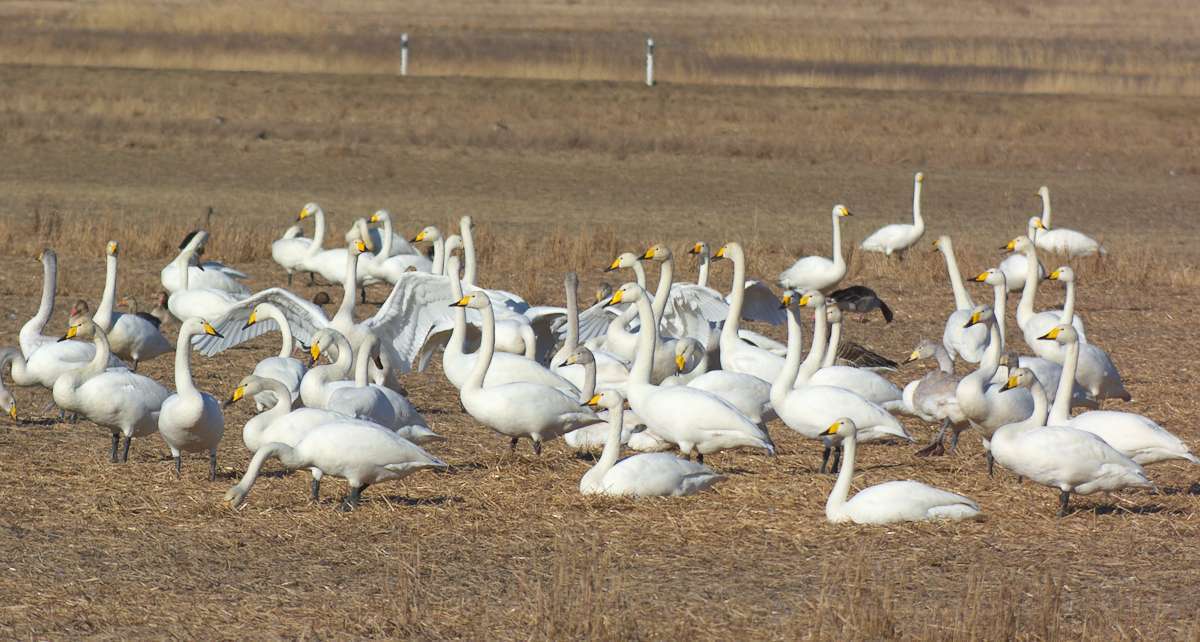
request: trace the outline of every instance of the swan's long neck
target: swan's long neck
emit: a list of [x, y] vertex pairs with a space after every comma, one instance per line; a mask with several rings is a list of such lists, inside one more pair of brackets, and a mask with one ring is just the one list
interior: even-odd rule
[[347, 321], [346, 325], [354, 324], [353, 313], [355, 305], [357, 282], [357, 267], [358, 255], [353, 251], [348, 250], [343, 287], [343, 298], [333, 319], [340, 321]]
[[835, 364], [839, 347], [842, 322], [838, 321], [830, 324], [828, 345], [825, 349], [821, 367], [829, 367]]
[[945, 373], [952, 374], [954, 373], [954, 364], [948, 353], [942, 345], [939, 344], [934, 347], [934, 357], [940, 370]]
[[577, 283], [572, 281], [566, 288], [567, 328], [567, 333], [563, 349], [563, 353], [568, 355], [576, 350], [578, 346], [579, 332], [579, 317]]
[[834, 487], [827, 501], [826, 508], [827, 519], [831, 521], [837, 521], [842, 514], [846, 503], [855, 469], [857, 437], [849, 435], [842, 440], [843, 451], [843, 458], [842, 467]]
[[481, 389], [494, 354], [495, 346], [495, 325], [494, 312], [489, 304], [480, 309], [482, 319], [481, 342], [472, 371], [463, 387], [463, 391], [468, 388]]
[[939, 248], [944, 256], [949, 278], [950, 278], [955, 300], [955, 305], [957, 310], [969, 310], [973, 308], [974, 304], [964, 286], [957, 262], [953, 247], [950, 242], [944, 242], [939, 244]]
[[95, 354], [85, 367], [81, 369], [80, 373], [84, 379], [101, 373], [105, 371], [111, 354], [111, 348], [105, 332], [98, 327], [94, 332], [92, 341], [95, 347]]
[[623, 404], [609, 409], [609, 429], [601, 456], [593, 468], [600, 477], [614, 466], [619, 455], [621, 446], [620, 440], [623, 427], [623, 417], [624, 411]]
[[726, 321], [722, 330], [721, 341], [728, 344], [738, 340], [738, 330], [744, 304], [745, 292], [745, 263], [744, 254], [739, 246], [731, 244], [726, 246], [726, 251], [733, 263], [733, 274], [731, 286], [730, 298]]
[[281, 338], [281, 348], [278, 356], [281, 358], [290, 358], [294, 349], [294, 337], [288, 319], [279, 309], [272, 305], [268, 304], [267, 313], [267, 317], [275, 321], [279, 327]]
[[654, 313], [654, 317], [656, 324], [661, 322], [668, 300], [673, 279], [673, 259], [669, 258], [661, 263], [660, 276], [654, 297], [652, 309]]
[[1042, 210], [1041, 219], [1045, 227], [1052, 228], [1051, 222], [1052, 210], [1048, 192], [1038, 192], [1041, 197], [1043, 206]]
[[312, 257], [325, 250], [323, 246], [326, 230], [326, 224], [324, 212], [318, 207], [313, 217], [315, 218], [313, 240], [309, 245], [307, 256]]
[[998, 368], [1000, 351], [1000, 342], [998, 330], [994, 322], [989, 322], [989, 342], [979, 365], [977, 369], [961, 379], [956, 389], [956, 396], [960, 406], [964, 413], [973, 420], [980, 421], [986, 418], [987, 406], [985, 395], [985, 387], [995, 375]]
[[918, 237], [924, 233], [925, 229], [925, 224], [921, 210], [921, 202], [922, 182], [916, 180], [914, 184], [913, 205], [913, 223]]
[[794, 306], [789, 305], [786, 310], [788, 332], [787, 337], [787, 348], [785, 361], [771, 388], [770, 397], [773, 405], [782, 405], [784, 398], [793, 387], [801, 364], [802, 342], [801, 326]]
[[333, 375], [330, 380], [343, 380], [348, 378], [354, 366], [354, 356], [353, 349], [348, 339], [343, 335], [339, 333], [333, 335], [337, 351], [337, 356], [332, 366], [330, 371]]
[[432, 262], [432, 274], [446, 274], [446, 261], [445, 240], [439, 237], [433, 241], [434, 254]]
[[1073, 322], [1076, 292], [1074, 280], [1065, 281], [1066, 291], [1064, 303], [1059, 323], [1068, 325]]
[[358, 352], [355, 356], [354, 371], [354, 378], [356, 387], [366, 387], [368, 384], [368, 378], [369, 366], [372, 352], [378, 344], [378, 338], [372, 333], [368, 333], [368, 335], [359, 347]]
[[1016, 314], [1019, 326], [1023, 327], [1025, 323], [1034, 313], [1034, 308], [1038, 284], [1038, 260], [1035, 248], [1031, 242], [1024, 253], [1027, 260], [1026, 277], [1021, 297], [1018, 304]]
[[468, 286], [477, 287], [477, 259], [474, 243], [472, 225], [463, 225], [460, 232], [462, 238], [464, 259], [464, 269], [463, 280]]
[[191, 259], [193, 255], [186, 249], [179, 254], [175, 260], [179, 281], [179, 290], [185, 290], [189, 289]]
[[832, 217], [833, 233], [832, 237], [833, 241], [833, 245], [832, 256], [835, 267], [840, 270], [845, 267], [845, 263], [842, 252], [842, 241], [840, 221], [840, 216], [835, 212]]
[[379, 260], [385, 260], [392, 255], [393, 245], [393, 229], [390, 215], [381, 217], [382, 225], [382, 237], [380, 251], [378, 255]]
[[197, 395], [198, 393], [193, 381], [190, 368], [191, 364], [191, 341], [193, 336], [197, 334], [195, 328], [188, 324], [181, 328], [177, 340], [175, 360], [175, 378], [177, 394], [182, 395]]
[[37, 345], [37, 341], [50, 318], [54, 304], [56, 284], [57, 268], [56, 256], [48, 252], [43, 257], [43, 287], [38, 310], [34, 317], [25, 323], [20, 330], [19, 339], [22, 355], [27, 359]]
[[[455, 352], [462, 354], [465, 349], [465, 339], [467, 330], [466, 315], [466, 309], [462, 307], [455, 307], [454, 312], [455, 316], [453, 329], [446, 350], [447, 355]], [[457, 258], [451, 258], [447, 265], [450, 273], [446, 275], [449, 280], [452, 298], [457, 301], [463, 297], [463, 290], [459, 279], [458, 262]]]
[[708, 287], [708, 282], [710, 265], [711, 261], [711, 257], [709, 252], [706, 249], [700, 256], [699, 271], [697, 279], [697, 284], [701, 287]]
[[816, 303], [815, 308], [815, 316], [812, 343], [809, 353], [805, 358], [799, 369], [796, 380], [796, 384], [807, 384], [811, 378], [820, 368], [825, 354], [828, 335], [828, 326], [825, 303]]
[[1006, 344], [1006, 311], [1007, 289], [1006, 285], [993, 285], [994, 293], [994, 305], [993, 307], [996, 312], [995, 321], [1000, 339], [1000, 348], [1004, 351]]
[[636, 301], [636, 308], [639, 319], [640, 327], [638, 333], [636, 354], [629, 381], [636, 384], [649, 384], [651, 380], [655, 346], [657, 342], [657, 328], [654, 322], [653, 309], [643, 291]]
[[1067, 344], [1059, 382], [1054, 401], [1049, 413], [1048, 420], [1049, 425], [1065, 425], [1069, 420], [1071, 400], [1074, 388], [1080, 350], [1079, 341]]
[[635, 275], [635, 281], [640, 287], [644, 289], [646, 288], [647, 279], [644, 266], [639, 262], [635, 262], [631, 268]]
[[580, 402], [585, 403], [595, 395], [597, 375], [597, 367], [595, 361], [593, 360], [582, 364], [585, 370], [585, 376], [583, 385], [580, 391]]
[[236, 486], [245, 492], [253, 486], [262, 467], [267, 460], [273, 457], [277, 458], [289, 469], [303, 468], [305, 465], [292, 447], [279, 442], [271, 442], [260, 447], [255, 453], [243, 477]]
[[110, 332], [113, 324], [113, 311], [115, 303], [117, 283], [117, 257], [111, 254], [106, 256], [106, 273], [105, 284], [101, 300], [92, 319], [95, 324], [105, 332]]

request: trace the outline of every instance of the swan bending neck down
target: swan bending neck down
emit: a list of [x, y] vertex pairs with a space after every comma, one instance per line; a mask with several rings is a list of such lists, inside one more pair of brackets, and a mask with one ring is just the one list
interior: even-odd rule
[[598, 461], [580, 480], [581, 494], [602, 494], [620, 496], [678, 496], [695, 494], [711, 487], [725, 478], [703, 464], [689, 461], [667, 453], [648, 453], [635, 455], [618, 461], [621, 444], [625, 398], [618, 391], [609, 390], [589, 398], [586, 404], [593, 407], [601, 406], [608, 409], [609, 418], [608, 431], [603, 451]]
[[197, 318], [189, 318], [181, 324], [177, 341], [175, 367], [176, 393], [170, 396], [163, 402], [158, 421], [158, 428], [174, 459], [177, 476], [181, 474], [181, 452], [194, 452], [209, 451], [209, 480], [216, 480], [217, 448], [224, 432], [224, 417], [219, 403], [212, 396], [197, 389], [191, 376], [191, 345], [193, 337], [200, 334], [222, 337], [207, 321]]
[[370, 485], [393, 479], [399, 479], [424, 469], [444, 470], [447, 465], [418, 446], [383, 428], [356, 421], [327, 423], [304, 436], [293, 446], [277, 442], [268, 443], [258, 449], [241, 481], [226, 492], [225, 499], [234, 508], [243, 503], [266, 460], [277, 457], [288, 469], [307, 468], [320, 470], [323, 474], [345, 478], [350, 486], [350, 493], [339, 506], [340, 510], [351, 510], [358, 506], [362, 492]]
[[862, 490], [852, 498], [847, 499], [855, 469], [857, 438], [857, 428], [852, 419], [843, 418], [836, 421], [822, 434], [842, 439], [845, 460], [835, 485], [826, 503], [826, 517], [832, 523], [885, 524], [901, 522], [947, 520], [954, 521], [979, 518], [982, 513], [977, 503], [967, 497], [910, 480], [885, 482]]

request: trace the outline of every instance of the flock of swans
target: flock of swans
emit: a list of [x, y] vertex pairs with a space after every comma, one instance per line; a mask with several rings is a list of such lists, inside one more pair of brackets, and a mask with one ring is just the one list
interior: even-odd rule
[[[726, 479], [703, 461], [706, 455], [742, 448], [775, 454], [768, 424], [775, 421], [824, 447], [820, 471], [839, 475], [825, 507], [829, 521], [865, 523], [976, 518], [982, 509], [968, 497], [911, 480], [880, 483], [848, 497], [859, 444], [914, 441], [897, 416], [910, 416], [939, 426], [937, 436], [917, 455], [944, 455], [947, 432], [953, 449], [967, 429], [982, 436], [989, 476], [995, 464], [1060, 492], [1060, 515], [1066, 514], [1070, 495], [1152, 486], [1142, 466], [1171, 458], [1200, 463], [1183, 442], [1146, 416], [1098, 408], [1105, 400], [1130, 398], [1108, 353], [1090, 341], [1075, 307], [1076, 274], [1066, 265], [1046, 274], [1038, 250], [1073, 257], [1106, 252], [1098, 242], [1075, 230], [1052, 227], [1049, 190], [1042, 187], [1043, 212], [1005, 246], [1012, 254], [970, 280], [993, 288], [991, 303], [976, 303], [964, 284], [949, 236], [932, 242], [944, 257], [954, 301], [939, 340], [922, 340], [906, 361], [936, 360], [938, 368], [901, 387], [885, 377], [897, 364], [840, 338], [844, 312], [895, 314], [870, 288], [837, 288], [847, 274], [841, 230], [851, 212], [844, 204], [832, 208], [832, 254], [800, 258], [776, 278], [784, 292], [747, 277], [745, 249], [736, 242], [687, 248], [701, 266], [697, 282], [675, 282], [672, 249], [659, 244], [614, 258], [606, 271], [633, 273], [625, 285], [605, 288], [582, 310], [575, 273], [565, 275], [564, 307], [532, 306], [516, 293], [481, 286], [473, 220], [463, 216], [457, 235], [427, 226], [409, 240], [397, 235], [387, 210], [353, 222], [342, 247], [325, 248], [326, 214], [311, 202], [270, 250], [291, 284], [297, 271], [342, 285], [342, 300], [331, 317], [320, 305], [279, 286], [252, 293], [244, 284], [245, 273], [203, 257], [208, 233], [192, 232], [160, 275], [164, 294], [151, 312], [117, 311], [118, 243], [107, 243], [105, 287], [94, 315], [85, 301], [75, 303], [64, 335], [44, 334], [54, 306], [58, 259], [51, 249], [39, 254], [45, 277], [38, 311], [20, 330], [18, 347], [0, 350], [0, 371], [8, 365], [14, 385], [48, 387], [59, 410], [84, 418], [110, 431], [112, 462], [127, 460], [132, 440], [158, 433], [171, 451], [179, 475], [184, 453], [208, 453], [210, 479], [216, 478], [218, 446], [225, 434], [225, 407], [252, 402], [257, 412], [241, 430], [251, 461], [243, 479], [225, 495], [233, 506], [243, 503], [268, 459], [312, 473], [311, 499], [317, 500], [324, 475], [345, 478], [351, 490], [340, 506], [353, 509], [367, 486], [448, 464], [426, 450], [442, 441], [406, 394], [399, 377], [438, 358], [467, 415], [516, 446], [527, 439], [539, 456], [545, 443], [562, 437], [572, 448], [602, 451], [578, 485], [582, 494], [669, 496], [699, 493]], [[224, 399], [199, 389], [192, 377], [193, 351], [208, 357], [270, 332], [279, 332], [279, 352], [260, 361]], [[925, 236], [919, 172], [914, 183], [912, 222], [885, 226], [863, 240], [861, 250], [903, 256]], [[174, 351], [174, 392], [138, 371], [138, 365]], [[359, 319], [360, 294], [372, 283], [388, 283], [392, 291], [373, 316]], [[1037, 310], [1036, 294], [1045, 281], [1066, 285], [1063, 309]], [[1014, 319], [1030, 355], [1006, 345], [1007, 297], [1020, 291]], [[728, 295], [710, 284], [710, 268], [722, 260], [733, 265]], [[753, 321], [787, 326], [786, 344], [742, 326]], [[13, 395], [0, 384], [0, 402], [15, 421], [18, 416]], [[659, 280], [651, 289], [645, 267], [657, 263]], [[803, 335], [806, 315], [813, 318], [807, 352]], [[173, 344], [162, 331], [172, 322], [179, 322]], [[303, 224], [312, 219], [315, 233], [306, 238]]]

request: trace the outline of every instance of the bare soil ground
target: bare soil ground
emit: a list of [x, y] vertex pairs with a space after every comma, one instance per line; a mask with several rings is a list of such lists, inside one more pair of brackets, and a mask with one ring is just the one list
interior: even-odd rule
[[[752, 275], [770, 280], [800, 254], [829, 252], [828, 210], [839, 201], [851, 206], [847, 247], [881, 224], [908, 217], [912, 172], [925, 170], [928, 235], [953, 234], [968, 276], [997, 262], [1000, 247], [1037, 211], [1036, 187], [1051, 185], [1058, 223], [1098, 234], [1111, 250], [1108, 259], [1076, 261], [1089, 337], [1112, 353], [1135, 398], [1123, 407], [1149, 415], [1193, 445], [1200, 444], [1194, 380], [1197, 216], [1200, 126], [1194, 101], [1174, 98], [1029, 96], [666, 85], [650, 91], [632, 84], [29, 67], [0, 68], [0, 309], [0, 342], [10, 344], [35, 307], [41, 272], [30, 258], [45, 245], [58, 249], [63, 267], [50, 334], [65, 329], [65, 311], [76, 298], [99, 298], [104, 241], [123, 242], [121, 291], [145, 300], [158, 290], [158, 272], [185, 231], [199, 225], [211, 230], [210, 254], [245, 268], [255, 289], [283, 283], [266, 245], [310, 199], [326, 206], [337, 239], [351, 219], [387, 206], [406, 234], [471, 213], [481, 225], [482, 280], [548, 304], [560, 303], [562, 274], [572, 268], [592, 287], [615, 253], [667, 242], [680, 254], [690, 242], [740, 240], [750, 251]], [[250, 409], [230, 408], [218, 482], [208, 483], [200, 458], [186, 458], [183, 479], [175, 480], [166, 448], [156, 436], [136, 443], [128, 465], [107, 464], [107, 435], [88, 423], [64, 424], [43, 410], [48, 392], [18, 388], [21, 423], [0, 430], [0, 635], [13, 638], [118, 637], [684, 638], [1195, 639], [1200, 632], [1196, 611], [1200, 492], [1194, 467], [1163, 463], [1150, 469], [1160, 491], [1080, 498], [1067, 519], [1054, 518], [1055, 491], [984, 471], [979, 443], [967, 432], [959, 456], [919, 460], [910, 446], [865, 447], [855, 487], [909, 477], [970, 495], [989, 515], [983, 523], [872, 528], [828, 525], [822, 507], [834, 480], [816, 473], [820, 448], [772, 425], [780, 456], [728, 452], [710, 461], [730, 479], [704, 496], [655, 502], [581, 498], [576, 483], [591, 462], [556, 442], [538, 459], [524, 446], [517, 452], [460, 411], [455, 393], [436, 368], [404, 379], [414, 401], [447, 442], [431, 449], [453, 468], [369, 489], [361, 509], [347, 516], [332, 509], [344, 486], [329, 482], [320, 505], [306, 503], [307, 475], [282, 473], [259, 480], [244, 510], [230, 511], [220, 500], [248, 463], [239, 435]], [[874, 286], [898, 311], [895, 323], [849, 324], [849, 337], [900, 358], [922, 337], [936, 336], [953, 302], [940, 258], [922, 246], [901, 263], [854, 255], [848, 281]], [[255, 361], [276, 350], [274, 335], [194, 365], [200, 387], [223, 399]], [[172, 364], [163, 357], [145, 371], [169, 384]], [[1056, 305], [1063, 293], [1052, 284], [1038, 306]], [[893, 378], [902, 383], [925, 372], [912, 367]], [[931, 428], [907, 423], [923, 440]]]

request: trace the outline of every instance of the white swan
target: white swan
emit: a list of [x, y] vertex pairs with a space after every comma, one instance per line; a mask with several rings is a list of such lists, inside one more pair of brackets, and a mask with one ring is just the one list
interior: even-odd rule
[[205, 230], [197, 230], [188, 234], [180, 245], [180, 254], [160, 271], [160, 280], [165, 290], [172, 294], [188, 287], [223, 291], [236, 297], [247, 296], [251, 291], [239, 281], [248, 278], [245, 273], [215, 261], [199, 262], [209, 235]]
[[426, 421], [406, 397], [393, 389], [368, 382], [368, 363], [378, 350], [378, 339], [369, 335], [367, 339], [360, 347], [356, 356], [353, 386], [337, 387], [331, 390], [325, 402], [326, 409], [361, 419], [368, 419], [395, 432], [406, 426], [417, 426], [428, 429]]
[[721, 368], [728, 371], [752, 375], [769, 382], [774, 381], [784, 366], [784, 358], [768, 350], [746, 342], [742, 338], [739, 332], [739, 326], [745, 300], [745, 276], [746, 268], [744, 251], [740, 243], [730, 242], [719, 249], [714, 256], [715, 259], [727, 258], [733, 262], [733, 272], [729, 310], [720, 335], [720, 356]]
[[[1153, 487], [1140, 465], [1116, 450], [1098, 436], [1072, 427], [1058, 425], [1040, 426], [1042, 416], [1035, 415], [1027, 421], [1010, 423], [995, 430], [991, 438], [989, 454], [1002, 466], [1023, 477], [1060, 490], [1059, 517], [1067, 515], [1071, 493], [1086, 495], [1101, 491], [1107, 492], [1132, 487]], [[1036, 379], [1029, 371], [1018, 369], [1004, 386], [1004, 390], [1036, 390], [1044, 413], [1045, 395]]]
[[841, 218], [851, 216], [850, 211], [843, 205], [838, 204], [832, 209], [833, 245], [833, 260], [819, 256], [810, 256], [801, 258], [779, 276], [778, 282], [786, 288], [797, 290], [812, 290], [825, 291], [837, 285], [846, 274], [847, 268], [842, 252], [841, 243]]
[[636, 307], [640, 323], [637, 350], [626, 391], [632, 408], [655, 436], [677, 445], [682, 453], [689, 456], [694, 450], [702, 458], [704, 454], [740, 447], [763, 448], [773, 455], [774, 445], [765, 431], [727, 402], [709, 393], [687, 386], [659, 387], [650, 382], [654, 353], [658, 342], [652, 307], [644, 290], [635, 283], [629, 283], [615, 291], [608, 303], [612, 305], [631, 301]]
[[[278, 355], [265, 358], [257, 363], [252, 374], [273, 379], [284, 384], [289, 393], [289, 401], [293, 402], [298, 398], [300, 385], [307, 369], [304, 363], [292, 356], [295, 344], [288, 319], [279, 308], [270, 303], [260, 303], [254, 308], [246, 322], [245, 327], [253, 326], [260, 322], [274, 322], [280, 331], [281, 337], [281, 347]], [[256, 408], [260, 410], [275, 403], [274, 393], [268, 390], [255, 396]]]
[[1072, 258], [1083, 256], [1098, 255], [1106, 255], [1106, 251], [1102, 246], [1100, 242], [1080, 232], [1070, 229], [1053, 227], [1051, 222], [1052, 214], [1048, 187], [1043, 186], [1038, 189], [1038, 194], [1041, 198], [1043, 207], [1039, 230], [1033, 238], [1038, 248], [1050, 252], [1065, 254]]
[[[882, 407], [847, 389], [835, 386], [809, 384], [810, 378], [819, 369], [825, 346], [827, 326], [824, 297], [818, 291], [811, 290], [800, 297], [791, 291], [785, 292], [781, 300], [788, 314], [788, 352], [785, 365], [772, 383], [770, 400], [774, 411], [789, 428], [810, 439], [821, 439], [821, 434], [833, 420], [843, 417], [850, 417], [863, 427], [862, 441], [868, 441], [894, 437], [913, 441], [902, 425]], [[801, 362], [801, 333], [796, 308], [811, 306], [815, 308], [813, 342], [807, 357]], [[826, 470], [833, 442], [825, 440], [821, 473]], [[835, 457], [832, 472], [836, 472], [839, 460]]]
[[[184, 269], [194, 257], [200, 245], [207, 236], [207, 232], [199, 231], [181, 251], [173, 264], [178, 268], [176, 280], [177, 288], [170, 291], [167, 306], [172, 315], [181, 320], [192, 318], [219, 318], [230, 308], [236, 305], [249, 292], [235, 293], [223, 288], [210, 288], [192, 278], [196, 273], [189, 269]], [[197, 268], [198, 274], [204, 274], [205, 270]]]
[[917, 172], [914, 178], [913, 201], [912, 213], [913, 219], [913, 224], [892, 224], [884, 226], [867, 237], [860, 246], [862, 250], [882, 253], [890, 257], [894, 252], [903, 252], [918, 242], [925, 232], [925, 225], [921, 212], [921, 190], [923, 182], [923, 173]]
[[[1016, 320], [1026, 343], [1034, 353], [1041, 357], [1061, 364], [1063, 359], [1062, 348], [1056, 344], [1050, 345], [1045, 342], [1037, 341], [1039, 337], [1058, 324], [1065, 314], [1079, 333], [1083, 343], [1087, 343], [1082, 320], [1073, 312], [1074, 302], [1073, 296], [1066, 301], [1063, 310], [1047, 310], [1035, 313], [1034, 308], [1039, 281], [1033, 269], [1037, 264], [1035, 245], [1028, 237], [1021, 236], [1013, 239], [1006, 246], [1007, 250], [1019, 252], [1029, 259], [1024, 287], [1016, 311]], [[1073, 289], [1068, 292], [1073, 295]]]
[[105, 284], [101, 300], [92, 319], [105, 334], [113, 354], [123, 359], [131, 361], [135, 372], [140, 362], [149, 360], [171, 351], [172, 347], [160, 331], [159, 325], [142, 316], [133, 313], [127, 314], [113, 311], [116, 302], [118, 246], [117, 241], [110, 241], [106, 247], [106, 273]]
[[152, 379], [121, 368], [106, 369], [110, 348], [103, 329], [93, 322], [87, 319], [69, 327], [63, 339], [91, 338], [96, 352], [92, 361], [80, 368], [63, 374], [54, 382], [53, 393], [54, 401], [59, 408], [82, 415], [94, 423], [110, 430], [112, 437], [110, 458], [113, 463], [118, 461], [117, 450], [119, 438], [124, 437], [124, 447], [120, 461], [127, 461], [131, 442], [134, 437], [143, 437], [157, 431], [159, 412], [169, 393], [165, 388]]
[[594, 396], [586, 403], [591, 406], [602, 406], [608, 409], [609, 417], [607, 438], [600, 459], [581, 479], [579, 487], [583, 495], [597, 494], [640, 497], [653, 496], [681, 496], [695, 494], [706, 490], [725, 478], [703, 464], [689, 461], [667, 453], [645, 453], [618, 460], [621, 443], [625, 399], [618, 391], [610, 390]]
[[[827, 344], [821, 356], [821, 367], [807, 378], [806, 385], [820, 385], [841, 387], [856, 393], [865, 399], [879, 405], [889, 411], [903, 409], [902, 392], [900, 388], [880, 375], [868, 369], [842, 365], [824, 365], [836, 358], [836, 344]], [[807, 300], [815, 309], [817, 315], [825, 316], [826, 322], [828, 322], [824, 295], [811, 297]]]
[[[346, 337], [332, 328], [324, 328], [315, 334], [309, 349], [310, 365], [300, 384], [300, 398], [306, 407], [324, 409], [333, 390], [339, 387], [349, 387], [355, 384], [347, 379], [352, 376], [354, 365], [354, 352]], [[333, 355], [330, 363], [324, 364], [319, 363], [321, 357], [331, 353]]]
[[[997, 267], [1005, 274], [1007, 286], [1009, 292], [1023, 291], [1028, 271], [1028, 258], [1020, 252], [1009, 252]], [[1037, 229], [1034, 224], [1034, 220], [1030, 219], [1025, 235], [1032, 239], [1036, 234]], [[1039, 260], [1037, 264], [1037, 275], [1039, 279], [1045, 278], [1046, 274], [1045, 268]]]
[[209, 451], [209, 481], [216, 479], [217, 448], [224, 432], [224, 417], [219, 403], [212, 396], [197, 389], [191, 376], [191, 337], [201, 334], [219, 336], [218, 332], [207, 322], [199, 318], [190, 318], [183, 321], [179, 330], [175, 360], [175, 373], [176, 391], [163, 402], [158, 419], [158, 429], [169, 448], [174, 459], [177, 477], [181, 474], [181, 452], [196, 452]]
[[[586, 368], [581, 365], [568, 363], [568, 359], [580, 349], [579, 336], [578, 279], [576, 272], [570, 272], [565, 276], [566, 316], [566, 337], [563, 345], [550, 360], [550, 369], [556, 374], [566, 379], [582, 391], [584, 386]], [[596, 385], [602, 389], [623, 385], [629, 378], [629, 367], [627, 363], [611, 353], [601, 350], [589, 350], [595, 372]]]
[[[955, 375], [953, 364], [943, 346], [928, 340], [922, 340], [904, 362], [908, 363], [933, 357], [939, 367], [915, 382], [909, 403], [914, 414], [926, 421], [942, 423], [939, 436], [948, 431], [952, 433], [950, 452], [956, 451], [960, 433], [970, 426], [968, 420], [958, 403], [956, 389], [960, 379]], [[916, 454], [920, 455], [942, 455], [944, 451], [941, 435]]]
[[[1200, 464], [1200, 461], [1180, 439], [1147, 417], [1135, 413], [1097, 410], [1083, 413], [1074, 417], [1069, 416], [1071, 399], [1060, 391], [1055, 398], [1046, 423], [1053, 425], [1064, 425], [1097, 435], [1118, 451], [1142, 465], [1168, 460], [1181, 459]], [[1093, 347], [1079, 344], [1074, 329], [1066, 325], [1059, 325], [1049, 331], [1042, 339], [1056, 341], [1066, 349], [1066, 359], [1064, 363], [1060, 387], [1073, 380], [1081, 354], [1081, 349]]]
[[351, 491], [339, 508], [343, 510], [352, 510], [358, 506], [362, 492], [370, 485], [394, 479], [400, 479], [418, 471], [428, 469], [444, 470], [447, 465], [418, 446], [387, 430], [358, 421], [344, 421], [325, 424], [304, 435], [294, 446], [277, 442], [267, 443], [257, 450], [243, 478], [225, 494], [225, 500], [233, 507], [240, 506], [245, 500], [264, 462], [271, 457], [278, 458], [287, 468], [316, 468], [324, 474], [347, 479]]
[[[597, 373], [596, 360], [592, 351], [585, 346], [579, 346], [567, 359], [566, 363], [583, 369], [584, 379], [580, 387], [580, 399], [584, 404], [597, 393]], [[571, 431], [564, 435], [564, 441], [577, 451], [603, 447], [607, 439], [609, 427], [605, 424], [594, 424]], [[620, 440], [621, 445], [625, 445], [634, 434], [644, 433], [645, 424], [631, 412], [622, 416], [623, 425]], [[597, 414], [606, 418], [603, 412]]]
[[[779, 325], [786, 322], [786, 316], [778, 307], [778, 298], [767, 283], [747, 278], [745, 282], [741, 318], [745, 321], [759, 321]], [[698, 256], [699, 262], [697, 285], [708, 289], [709, 271], [713, 258], [708, 244], [702, 241], [694, 244], [687, 253]], [[765, 338], [761, 334], [742, 329], [743, 338], [755, 342], [755, 337]], [[727, 304], [732, 303], [732, 292], [723, 298]], [[780, 354], [786, 351], [785, 347], [779, 344]]]
[[[292, 287], [294, 273], [301, 269], [300, 264], [307, 255], [313, 239], [303, 237], [303, 228], [299, 222], [288, 228], [280, 238], [272, 242], [271, 251], [273, 260], [284, 269], [287, 275], [287, 286]], [[310, 271], [310, 286], [312, 273]]]
[[473, 418], [499, 433], [510, 437], [512, 449], [523, 436], [532, 440], [534, 453], [540, 455], [543, 443], [577, 428], [599, 422], [599, 418], [588, 410], [582, 409], [576, 397], [569, 396], [557, 388], [529, 382], [519, 382], [485, 387], [484, 382], [495, 352], [494, 312], [485, 292], [479, 291], [463, 296], [454, 306], [469, 307], [479, 311], [483, 319], [481, 345], [470, 375], [460, 390], [460, 399], [465, 409]]
[[979, 363], [988, 342], [988, 332], [984, 326], [967, 326], [974, 304], [963, 283], [950, 237], [943, 235], [934, 241], [934, 246], [943, 254], [954, 295], [955, 309], [947, 318], [943, 333], [943, 344], [952, 361], [959, 358], [968, 363]]
[[826, 517], [831, 523], [886, 524], [902, 522], [947, 520], [954, 521], [979, 518], [982, 513], [977, 503], [967, 497], [911, 480], [887, 482], [866, 488], [848, 500], [847, 498], [855, 468], [857, 429], [853, 419], [842, 418], [830, 425], [823, 435], [840, 439], [845, 450], [845, 462], [826, 504]]
[[416, 251], [409, 243], [405, 242], [393, 233], [391, 217], [389, 211], [381, 209], [377, 211], [370, 217], [369, 223], [382, 223], [381, 244], [378, 253], [362, 266], [369, 276], [394, 284], [408, 271], [433, 272], [433, 262]]
[[[1080, 390], [1093, 398], [1089, 401], [1113, 398], [1129, 401], [1132, 397], [1125, 387], [1121, 375], [1107, 352], [1097, 346], [1086, 343], [1078, 332], [1078, 328], [1074, 326], [1080, 344], [1077, 370], [1075, 374], [1075, 381]], [[1052, 272], [1048, 279], [1066, 282], [1066, 300], [1059, 323], [1066, 323], [1073, 311], [1075, 298], [1075, 278], [1073, 270], [1066, 265]], [[1063, 358], [1057, 362], [1065, 365], [1066, 354], [1065, 349], [1057, 352]], [[1079, 401], [1079, 394], [1071, 401], [1076, 405], [1090, 405]], [[1056, 390], [1047, 385], [1047, 390]], [[1096, 403], [1090, 403], [1091, 407], [1095, 407]]]

